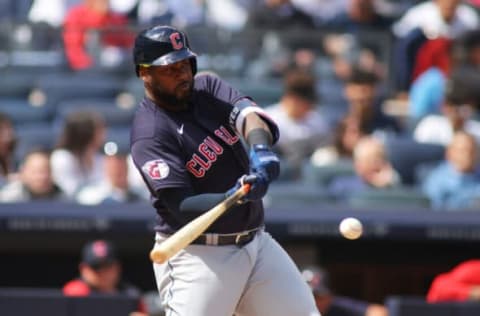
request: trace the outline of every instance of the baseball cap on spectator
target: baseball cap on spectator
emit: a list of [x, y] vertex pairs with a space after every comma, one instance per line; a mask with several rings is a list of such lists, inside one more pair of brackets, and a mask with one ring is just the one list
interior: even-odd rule
[[307, 283], [314, 294], [319, 295], [327, 295], [331, 294], [331, 290], [329, 284], [329, 278], [328, 273], [324, 270], [320, 268], [316, 267], [306, 267], [302, 272], [302, 276]]
[[86, 244], [83, 248], [82, 253], [82, 263], [86, 264], [94, 269], [98, 268], [114, 263], [118, 261], [115, 249], [112, 243], [108, 241], [104, 240], [96, 240]]

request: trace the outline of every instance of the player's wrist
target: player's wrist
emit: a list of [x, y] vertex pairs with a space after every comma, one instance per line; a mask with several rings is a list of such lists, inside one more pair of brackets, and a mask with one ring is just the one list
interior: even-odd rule
[[270, 150], [272, 143], [272, 137], [270, 133], [266, 130], [262, 128], [256, 128], [251, 130], [248, 134], [246, 138], [247, 142], [251, 147], [252, 149], [257, 150]]

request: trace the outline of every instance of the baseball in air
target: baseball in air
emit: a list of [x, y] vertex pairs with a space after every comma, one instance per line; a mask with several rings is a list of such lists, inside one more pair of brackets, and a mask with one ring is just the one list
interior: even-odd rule
[[363, 226], [361, 222], [357, 219], [353, 217], [349, 217], [344, 219], [340, 222], [339, 229], [342, 236], [348, 239], [353, 240], [357, 239], [362, 236], [363, 230]]

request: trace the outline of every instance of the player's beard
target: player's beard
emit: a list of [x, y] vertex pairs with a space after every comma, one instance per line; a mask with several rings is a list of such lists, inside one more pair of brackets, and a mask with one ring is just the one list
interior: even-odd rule
[[155, 84], [151, 86], [151, 92], [154, 96], [155, 100], [161, 102], [161, 106], [162, 106], [169, 110], [184, 110], [188, 108], [188, 103], [191, 97], [193, 89], [193, 80], [188, 83], [188, 88], [182, 90], [182, 84], [180, 84], [174, 89], [173, 93], [165, 91], [161, 85]]

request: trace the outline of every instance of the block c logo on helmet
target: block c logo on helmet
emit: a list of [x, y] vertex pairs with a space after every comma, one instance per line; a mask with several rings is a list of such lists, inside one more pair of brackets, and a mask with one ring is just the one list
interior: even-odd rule
[[184, 46], [181, 38], [180, 33], [176, 32], [174, 33], [172, 33], [169, 37], [172, 45], [175, 50], [179, 50], [183, 48]]

